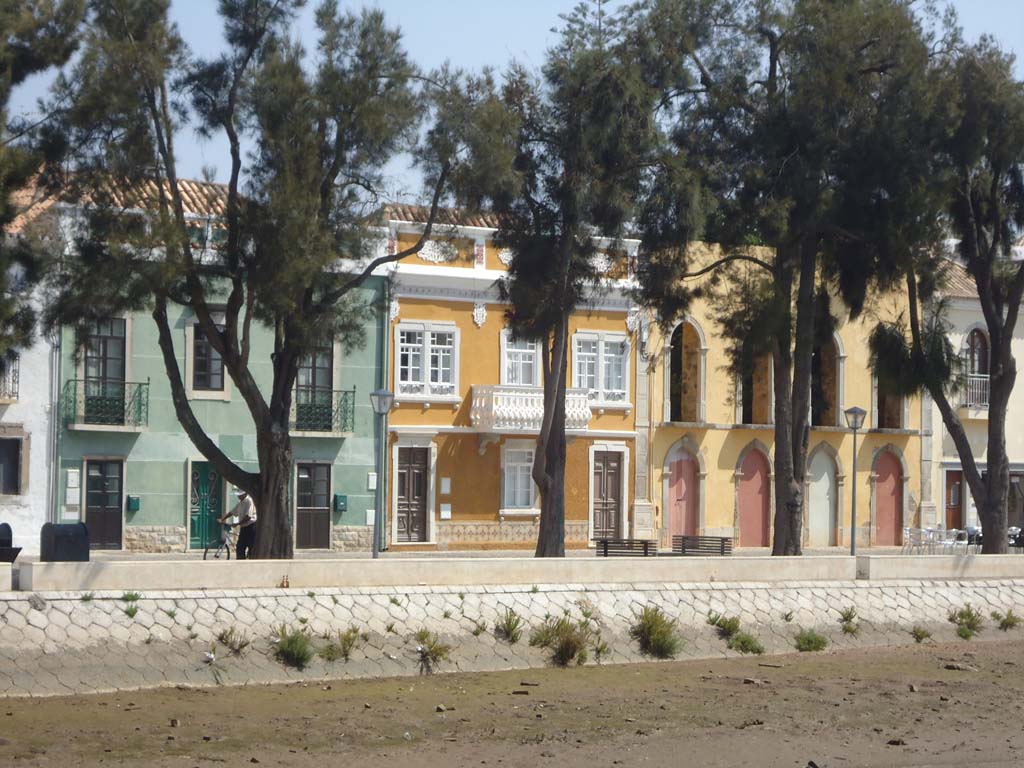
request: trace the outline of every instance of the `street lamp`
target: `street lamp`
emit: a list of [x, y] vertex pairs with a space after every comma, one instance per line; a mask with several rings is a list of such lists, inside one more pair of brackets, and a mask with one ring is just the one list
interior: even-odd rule
[[[378, 471], [375, 498], [375, 505], [372, 538], [372, 557], [375, 559], [379, 557], [379, 549], [383, 494], [383, 462], [379, 451], [376, 461]], [[381, 440], [382, 446], [386, 446], [386, 426], [383, 418], [390, 412], [394, 398], [394, 394], [386, 388], [380, 388], [370, 393], [371, 404], [375, 414], [382, 418]]]
[[857, 481], [857, 431], [863, 426], [866, 414], [865, 410], [855, 406], [845, 410], [844, 414], [847, 425], [853, 432], [852, 506], [851, 527], [851, 556], [856, 556], [856, 537], [857, 503], [856, 499]]

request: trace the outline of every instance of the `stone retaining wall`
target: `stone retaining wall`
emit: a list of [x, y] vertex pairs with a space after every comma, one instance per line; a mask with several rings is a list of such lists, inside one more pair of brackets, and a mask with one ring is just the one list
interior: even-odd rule
[[[122, 593], [12, 593], [0, 598], [0, 695], [43, 695], [183, 684], [205, 685], [279, 682], [292, 680], [415, 674], [422, 672], [413, 634], [424, 628], [452, 647], [449, 661], [440, 663], [439, 671], [477, 671], [533, 667], [550, 663], [547, 652], [527, 645], [530, 629], [567, 612], [574, 620], [588, 620], [609, 648], [602, 662], [631, 662], [643, 659], [629, 633], [636, 610], [654, 604], [677, 622], [685, 643], [681, 658], [703, 658], [733, 655], [706, 620], [709, 610], [734, 616], [773, 653], [791, 652], [798, 628], [814, 628], [828, 637], [833, 648], [909, 643], [914, 625], [929, 629], [937, 640], [955, 640], [954, 627], [947, 622], [948, 612], [972, 603], [986, 618], [988, 636], [997, 633], [988, 617], [992, 611], [1024, 613], [1024, 580], [977, 580], [921, 582], [657, 583], [465, 587], [403, 587], [146, 592], [136, 601], [125, 601]], [[309, 633], [316, 647], [350, 626], [367, 635], [348, 662], [316, 660], [302, 672], [287, 668], [274, 658], [272, 636], [281, 625]], [[523, 638], [513, 645], [495, 636], [495, 624], [510, 609], [523, 619]], [[233, 627], [252, 642], [237, 656], [217, 640], [221, 633]], [[838, 612], [849, 606], [857, 611], [858, 632], [854, 636], [841, 631]]]
[[331, 531], [331, 550], [341, 552], [367, 552], [371, 551], [372, 535], [372, 526], [334, 525]]

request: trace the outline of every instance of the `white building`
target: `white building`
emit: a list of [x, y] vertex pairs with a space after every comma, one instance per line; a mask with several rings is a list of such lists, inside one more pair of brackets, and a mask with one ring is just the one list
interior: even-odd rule
[[12, 529], [14, 547], [23, 547], [23, 554], [38, 554], [41, 526], [50, 519], [52, 484], [53, 424], [56, 378], [54, 347], [44, 338], [38, 338], [32, 347], [21, 352], [0, 377], [0, 522], [9, 523]]
[[[945, 290], [950, 340], [962, 356], [966, 380], [953, 400], [980, 469], [984, 472], [987, 456], [987, 440], [989, 393], [989, 364], [991, 347], [974, 280], [962, 265], [952, 261], [950, 273]], [[937, 407], [927, 398], [931, 414], [932, 434], [930, 454], [930, 470], [935, 508], [935, 524], [956, 529], [980, 525], [977, 510], [966, 483], [957, 450], [945, 427]], [[1009, 525], [1024, 526], [1024, 429], [1018, 428], [1024, 421], [1024, 383], [1018, 373], [1018, 380], [1010, 398], [1006, 422], [1007, 451], [1010, 464]], [[1018, 361], [1024, 361], [1024, 327], [1018, 322], [1012, 344], [1013, 354]]]

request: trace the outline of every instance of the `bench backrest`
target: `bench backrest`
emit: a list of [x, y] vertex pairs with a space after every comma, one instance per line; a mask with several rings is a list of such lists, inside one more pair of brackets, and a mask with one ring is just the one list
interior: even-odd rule
[[732, 539], [728, 537], [674, 535], [672, 539], [672, 551], [676, 554], [697, 554], [727, 556], [732, 554]]
[[627, 539], [597, 539], [596, 555], [605, 557], [618, 556], [657, 556], [657, 542], [653, 540]]

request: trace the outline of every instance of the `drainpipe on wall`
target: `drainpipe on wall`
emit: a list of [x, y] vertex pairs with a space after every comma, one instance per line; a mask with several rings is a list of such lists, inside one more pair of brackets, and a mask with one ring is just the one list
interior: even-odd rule
[[56, 523], [60, 520], [58, 515], [60, 463], [59, 458], [60, 414], [60, 386], [62, 362], [61, 357], [61, 339], [62, 333], [59, 329], [50, 341], [50, 362], [49, 366], [50, 386], [50, 410], [48, 446], [50, 470], [47, 481], [47, 521]]
[[[380, 469], [377, 486], [377, 506], [382, 524], [378, 533], [379, 540], [373, 543], [381, 551], [387, 551], [388, 512], [387, 507], [388, 470], [389, 414], [384, 414], [379, 421], [381, 429], [379, 448], [378, 465]], [[381, 353], [381, 359], [378, 366], [378, 388], [386, 388], [388, 383], [388, 362], [390, 358], [390, 326], [391, 276], [384, 279], [384, 293], [383, 310], [381, 314], [381, 328], [382, 342], [379, 346]]]

